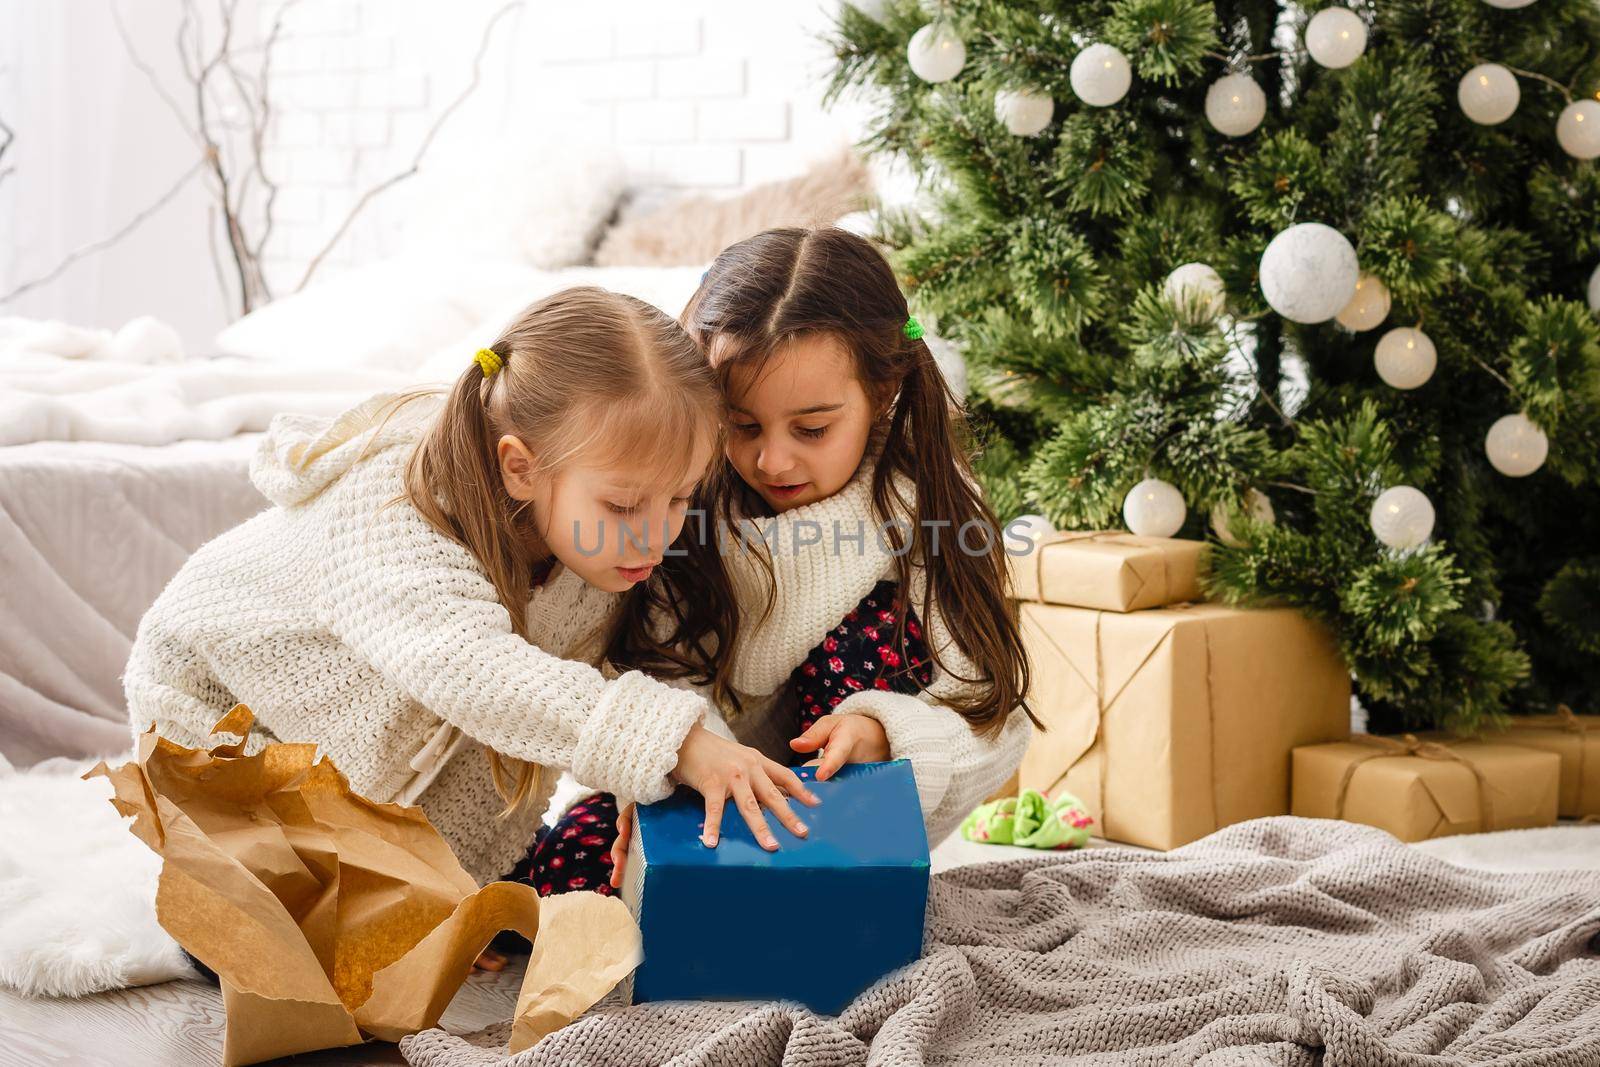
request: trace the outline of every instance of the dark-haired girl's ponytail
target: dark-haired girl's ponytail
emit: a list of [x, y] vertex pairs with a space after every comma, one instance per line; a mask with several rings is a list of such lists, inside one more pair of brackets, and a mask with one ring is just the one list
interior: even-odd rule
[[1008, 596], [1008, 570], [999, 523], [982, 495], [968, 458], [972, 450], [966, 423], [927, 342], [907, 329], [904, 343], [907, 364], [875, 478], [874, 493], [881, 514], [905, 513], [907, 502], [896, 497], [891, 511], [892, 473], [897, 471], [915, 484], [913, 546], [895, 560], [901, 585], [909, 594], [910, 562], [914, 557], [925, 566], [922, 602], [937, 611], [965, 657], [977, 668], [977, 678], [965, 678], [938, 661], [938, 649], [931, 649], [939, 669], [961, 683], [972, 683], [972, 696], [944, 700], [982, 734], [997, 736], [1012, 709], [1023, 706], [1030, 682], [1027, 658], [1021, 640], [1016, 604]]

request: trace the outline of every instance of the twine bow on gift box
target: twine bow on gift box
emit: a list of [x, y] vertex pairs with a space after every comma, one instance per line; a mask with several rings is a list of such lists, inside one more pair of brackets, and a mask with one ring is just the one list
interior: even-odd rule
[[1587, 734], [1589, 728], [1572, 710], [1567, 704], [1558, 704], [1555, 715], [1561, 728], [1570, 732], [1575, 732], [1582, 736]]
[[1400, 740], [1376, 735], [1361, 734], [1350, 737], [1351, 742], [1377, 749], [1352, 760], [1345, 768], [1336, 792], [1335, 819], [1342, 819], [1349, 790], [1355, 771], [1366, 762], [1376, 759], [1411, 756], [1442, 761], [1455, 761], [1471, 771], [1477, 782], [1480, 805], [1481, 829], [1487, 830], [1494, 825], [1493, 810], [1488, 781], [1483, 772], [1469, 759], [1443, 743], [1422, 740], [1415, 735], [1407, 733]]

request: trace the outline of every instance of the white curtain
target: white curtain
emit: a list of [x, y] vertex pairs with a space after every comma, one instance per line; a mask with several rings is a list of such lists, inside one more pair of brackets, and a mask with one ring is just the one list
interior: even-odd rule
[[[0, 294], [48, 271], [73, 251], [110, 235], [151, 204], [199, 159], [199, 151], [128, 55], [105, 0], [0, 0], [0, 117], [16, 134], [0, 165], [15, 171], [0, 181]], [[52, 282], [0, 307], [0, 313], [115, 329], [138, 315], [156, 314], [177, 328], [192, 353], [204, 354], [228, 315], [207, 248], [207, 193], [198, 174], [175, 197], [114, 246], [83, 258]], [[155, 70], [180, 105], [188, 104], [190, 92], [178, 70], [174, 40], [178, 4], [145, 0], [117, 0], [129, 33], [143, 59]], [[254, 27], [254, 4], [240, 5]]]

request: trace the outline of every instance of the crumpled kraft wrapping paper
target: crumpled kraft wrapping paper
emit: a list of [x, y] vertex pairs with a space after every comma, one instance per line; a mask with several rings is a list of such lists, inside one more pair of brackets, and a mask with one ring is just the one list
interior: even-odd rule
[[[150, 731], [140, 738], [136, 760], [112, 770], [103, 763], [90, 772], [113, 782], [117, 810], [135, 818], [130, 830], [164, 858], [157, 893], [157, 920], [175, 939], [219, 975], [227, 1017], [223, 1063], [229, 1067], [376, 1038], [389, 1041], [434, 1026], [489, 940], [502, 929], [515, 929], [535, 945], [518, 1000], [510, 1051], [520, 1051], [587, 1010], [642, 960], [639, 929], [620, 899], [582, 892], [541, 899], [529, 885], [498, 881], [480, 889], [418, 808], [372, 802], [352, 793], [345, 778], [328, 759], [315, 760], [315, 745], [278, 743], [246, 757], [244, 741], [199, 751], [178, 745]], [[241, 703], [211, 731], [245, 736], [254, 718]]]

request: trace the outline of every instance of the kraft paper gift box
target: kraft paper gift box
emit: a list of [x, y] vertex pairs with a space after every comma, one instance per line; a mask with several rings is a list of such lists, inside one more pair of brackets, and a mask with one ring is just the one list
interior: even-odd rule
[[1052, 795], [1065, 789], [1087, 803], [1104, 839], [1163, 849], [1178, 847], [1234, 822], [1289, 812], [1289, 756], [1294, 747], [1349, 736], [1350, 677], [1328, 632], [1291, 609], [1246, 610], [1211, 604], [1192, 604], [1123, 614], [1024, 602], [1019, 610], [1033, 675], [1029, 703], [1048, 729], [1036, 733], [1021, 766], [1020, 785]]
[[1561, 759], [1559, 810], [1561, 816], [1575, 818], [1600, 815], [1600, 715], [1577, 715], [1564, 705], [1553, 715], [1514, 716], [1503, 732], [1491, 735], [1492, 740], [1556, 753]]
[[1345, 742], [1300, 747], [1293, 752], [1293, 814], [1313, 818], [1341, 819], [1379, 827], [1408, 843], [1455, 834], [1552, 825], [1556, 820], [1559, 786], [1560, 756], [1510, 744], [1411, 735], [1395, 738], [1361, 734]]
[[1127, 612], [1200, 599], [1199, 578], [1208, 546], [1202, 541], [1140, 536], [1122, 532], [1074, 532], [1060, 532], [1042, 538], [1027, 555], [1009, 556], [1014, 599], [1110, 611]]
[[[180, 944], [218, 974], [225, 1012], [224, 1067], [378, 1039], [392, 1041], [435, 1025], [482, 950], [500, 929], [515, 929], [534, 944], [513, 1018], [510, 1049], [518, 1052], [572, 1020], [614, 987], [638, 961], [639, 933], [626, 908], [613, 898], [579, 892], [541, 900], [530, 885], [501, 881], [479, 888], [419, 808], [371, 802], [350, 791], [345, 777], [310, 744], [274, 743], [247, 757], [243, 741], [197, 751], [151, 733], [140, 736], [135, 760], [111, 771], [103, 762], [89, 773], [110, 779], [118, 811], [135, 817], [130, 830], [163, 858], [155, 902], [158, 921]], [[254, 715], [241, 703], [211, 730], [245, 737]]]
[[[929, 883], [929, 856], [922, 814], [908, 760], [845, 765], [832, 779], [817, 783], [814, 766], [795, 769], [823, 801], [819, 806], [792, 805], [809, 829], [801, 839], [767, 816], [780, 847], [773, 853], [761, 848], [733, 806], [725, 811], [716, 848], [703, 846], [704, 800], [683, 788], [664, 801], [637, 809], [637, 829], [630, 843], [622, 895], [640, 925], [645, 955], [628, 991], [632, 1001], [789, 999], [826, 1014], [837, 1014], [874, 981], [920, 956]], [[820, 934], [812, 920], [825, 916]]]

